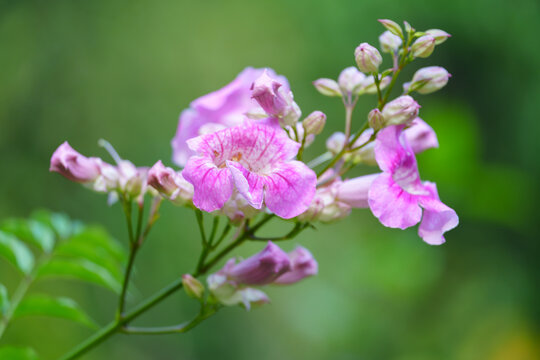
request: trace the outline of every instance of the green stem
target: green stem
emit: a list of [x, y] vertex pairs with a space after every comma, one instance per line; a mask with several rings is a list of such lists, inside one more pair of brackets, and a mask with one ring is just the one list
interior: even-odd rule
[[26, 275], [17, 288], [10, 302], [10, 306], [8, 310], [3, 317], [0, 323], [0, 338], [2, 337], [9, 324], [9, 323], [15, 312], [19, 304], [28, 290], [30, 286], [34, 279], [29, 275], [27, 277]]
[[251, 232], [248, 236], [250, 240], [259, 241], [280, 241], [287, 240], [291, 239], [297, 235], [305, 229], [311, 225], [308, 223], [296, 223], [294, 227], [286, 235], [279, 237], [260, 237], [256, 236], [252, 233]]
[[[183, 287], [181, 276], [173, 282], [156, 293], [148, 299], [136, 307], [131, 311], [127, 312], [123, 317], [112, 322], [101, 329], [96, 333], [81, 343], [59, 360], [72, 360], [87, 352], [104, 341], [119, 330], [126, 324], [133, 320], [171, 295]], [[203, 275], [214, 265], [237, 246], [241, 244], [246, 239], [248, 234], [245, 230], [236, 240], [218, 254], [208, 263], [192, 275], [196, 277]], [[261, 221], [247, 231], [255, 231], [271, 219], [274, 215], [266, 215]]]
[[138, 242], [134, 243], [130, 243], [130, 252], [123, 280], [121, 292], [119, 297], [118, 306], [116, 314], [117, 319], [122, 319], [123, 315], [125, 309], [126, 297], [131, 275], [133, 268], [135, 260], [136, 255], [139, 248]]
[[207, 243], [207, 239], [205, 233], [203, 221], [203, 216], [202, 212], [198, 209], [195, 209], [195, 213], [199, 229], [200, 232], [203, 245], [203, 247], [206, 247]]

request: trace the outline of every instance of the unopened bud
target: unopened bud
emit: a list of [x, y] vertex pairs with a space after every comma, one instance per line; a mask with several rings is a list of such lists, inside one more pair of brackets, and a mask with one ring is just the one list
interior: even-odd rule
[[317, 135], [321, 133], [325, 125], [326, 121], [326, 115], [319, 111], [314, 111], [306, 118], [302, 121], [302, 125], [306, 135], [311, 135], [309, 134]]
[[341, 72], [338, 79], [338, 84], [341, 89], [345, 94], [350, 93], [356, 93], [359, 88], [361, 87], [364, 80], [367, 77], [355, 67], [348, 67]]
[[402, 39], [399, 36], [395, 35], [389, 31], [385, 31], [384, 33], [379, 36], [379, 40], [381, 47], [382, 51], [388, 53], [392, 53], [398, 50], [402, 43]]
[[338, 83], [334, 80], [326, 78], [323, 78], [316, 80], [312, 83], [318, 91], [322, 94], [326, 96], [342, 96]]
[[187, 295], [193, 298], [199, 299], [203, 299], [202, 298], [204, 291], [204, 287], [202, 283], [191, 275], [189, 274], [184, 274], [186, 275], [182, 275], [182, 283], [185, 291]]
[[404, 24], [405, 30], [408, 34], [412, 34], [416, 31], [415, 30], [407, 21], [404, 21]]
[[416, 91], [421, 94], [428, 94], [436, 91], [440, 89], [446, 85], [451, 75], [444, 68], [436, 66], [432, 66], [419, 69], [414, 75], [412, 80], [411, 87], [411, 91]]
[[385, 121], [383, 116], [380, 110], [376, 108], [372, 110], [371, 110], [369, 114], [368, 115], [368, 119], [370, 127], [376, 131], [379, 130], [384, 127]]
[[425, 32], [426, 35], [430, 35], [435, 38], [435, 44], [437, 45], [441, 44], [448, 39], [451, 35], [444, 31], [439, 29], [430, 29]]
[[366, 43], [362, 43], [355, 49], [355, 59], [359, 69], [363, 72], [368, 73], [373, 73], [378, 71], [378, 68], [382, 62], [382, 57], [378, 50], [374, 47]]
[[403, 124], [409, 123], [416, 118], [419, 112], [420, 106], [411, 96], [405, 95], [406, 96], [401, 96], [391, 101], [385, 105], [382, 111], [382, 114], [386, 122], [386, 126], [390, 125], [394, 125]]
[[434, 37], [430, 35], [424, 35], [419, 38], [412, 44], [411, 49], [412, 55], [415, 57], [427, 58], [432, 54], [435, 47], [435, 43], [436, 41]]
[[378, 21], [388, 30], [393, 34], [400, 37], [401, 38], [403, 38], [403, 33], [401, 27], [395, 22], [391, 20], [387, 19], [379, 19]]
[[345, 138], [346, 140], [345, 134], [341, 132], [336, 132], [329, 137], [326, 142], [326, 146], [329, 151], [334, 154], [338, 153], [342, 150], [345, 143]]

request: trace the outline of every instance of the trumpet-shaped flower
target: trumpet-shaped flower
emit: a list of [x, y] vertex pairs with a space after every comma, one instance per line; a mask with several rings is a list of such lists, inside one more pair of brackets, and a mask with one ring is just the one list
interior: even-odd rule
[[[264, 69], [257, 69], [249, 67], [241, 72], [233, 81], [224, 87], [218, 90], [203, 96], [193, 101], [188, 109], [186, 109], [181, 113], [176, 134], [171, 143], [173, 148], [173, 161], [180, 166], [185, 166], [188, 159], [193, 153], [186, 144], [187, 140], [207, 132], [212, 129], [217, 129], [239, 125], [245, 120], [245, 114], [252, 112], [262, 112], [262, 110], [255, 100], [251, 98], [252, 94], [250, 89], [254, 81], [263, 74]], [[276, 76], [273, 70], [266, 69], [269, 75], [274, 76], [282, 84], [284, 88], [288, 89], [288, 83], [285, 77], [281, 76]]]
[[269, 210], [283, 218], [295, 217], [307, 209], [315, 193], [316, 174], [302, 162], [292, 160], [297, 153], [300, 144], [291, 140], [282, 129], [252, 122], [247, 122], [242, 125], [200, 136], [187, 141], [188, 145], [197, 155], [191, 157], [182, 173], [183, 177], [194, 186], [193, 203], [199, 209], [210, 212], [222, 208], [235, 190], [254, 208], [261, 209], [264, 203]]
[[388, 227], [405, 229], [416, 224], [421, 221], [419, 229], [419, 236], [428, 243], [434, 245], [442, 244], [445, 240], [442, 234], [458, 225], [458, 217], [454, 210], [442, 203], [439, 199], [435, 184], [428, 182], [421, 182], [414, 153], [403, 132], [405, 125], [393, 125], [383, 129], [378, 133], [375, 145], [375, 158], [382, 172], [373, 182], [368, 193], [368, 201], [372, 212], [380, 220], [382, 224]]
[[318, 264], [311, 253], [304, 247], [299, 246], [295, 249], [287, 254], [290, 260], [290, 270], [277, 278], [273, 283], [276, 284], [292, 284], [300, 281], [307, 277], [316, 275], [318, 272]]
[[161, 195], [179, 205], [183, 205], [191, 201], [193, 194], [193, 186], [184, 179], [180, 173], [175, 171], [169, 167], [165, 167], [160, 159], [148, 172], [148, 177], [147, 181], [149, 185], [158, 191]]

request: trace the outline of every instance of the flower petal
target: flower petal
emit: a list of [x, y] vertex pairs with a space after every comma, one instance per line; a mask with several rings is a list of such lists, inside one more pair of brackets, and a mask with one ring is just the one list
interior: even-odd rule
[[420, 221], [422, 215], [422, 211], [418, 203], [417, 195], [410, 194], [405, 191], [393, 180], [391, 175], [387, 173], [383, 173], [374, 180], [370, 188], [368, 195], [368, 200], [371, 211], [380, 221], [386, 227], [405, 229], [416, 224]]
[[265, 203], [269, 210], [281, 217], [286, 219], [294, 217], [306, 211], [310, 204], [315, 194], [316, 180], [316, 174], [308, 167], [304, 163], [297, 161], [292, 161], [285, 163], [277, 163], [273, 172], [265, 177]]
[[222, 208], [226, 201], [231, 197], [233, 189], [233, 182], [228, 168], [217, 168], [207, 157], [192, 156], [187, 163], [185, 168], [182, 172], [182, 176], [193, 185], [194, 189], [193, 202], [196, 207], [202, 210], [209, 212]]
[[456, 227], [459, 223], [459, 219], [455, 211], [440, 201], [435, 183], [425, 182], [424, 184], [427, 189], [431, 192], [431, 196], [427, 196], [419, 197], [420, 204], [424, 209], [423, 217], [420, 225], [418, 231], [419, 236], [427, 243], [433, 245], [439, 245], [445, 242], [444, 233]]

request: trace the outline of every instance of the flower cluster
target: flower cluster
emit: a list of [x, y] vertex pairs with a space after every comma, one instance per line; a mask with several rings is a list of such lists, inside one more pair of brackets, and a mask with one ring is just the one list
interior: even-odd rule
[[[172, 141], [173, 162], [183, 169], [175, 170], [159, 161], [150, 168], [137, 168], [111, 151], [117, 163], [113, 166], [98, 158], [86, 158], [64, 143], [53, 153], [50, 169], [100, 192], [108, 192], [123, 199], [142, 199], [145, 194], [209, 213], [216, 217], [225, 216], [233, 226], [237, 226], [240, 239], [257, 239], [251, 226], [257, 218], [275, 216], [296, 223], [292, 232], [280, 239], [291, 238], [313, 222], [331, 222], [348, 216], [354, 208], [369, 208], [385, 227], [405, 229], [420, 223], [417, 234], [430, 245], [443, 244], [445, 232], [457, 226], [458, 218], [455, 211], [441, 202], [435, 184], [421, 181], [415, 154], [439, 145], [433, 128], [419, 117], [420, 106], [411, 93], [429, 94], [447, 85], [450, 74], [442, 67], [432, 66], [419, 69], [410, 81], [403, 84], [403, 93], [394, 99], [390, 99], [397, 77], [414, 59], [427, 57], [451, 35], [437, 28], [420, 33], [405, 22], [405, 28], [390, 20], [379, 20], [386, 30], [379, 38], [381, 52], [391, 57], [392, 67], [381, 71], [383, 56], [376, 47], [364, 42], [353, 51], [357, 67], [346, 67], [335, 80], [323, 77], [312, 83], [322, 95], [342, 98], [346, 111], [344, 131], [332, 134], [326, 141], [328, 151], [308, 163], [303, 162], [304, 151], [323, 131], [327, 119], [325, 113], [314, 111], [300, 122], [302, 114], [286, 78], [269, 69], [246, 68], [227, 86], [194, 100], [180, 115], [177, 132]], [[222, 269], [209, 276], [207, 282], [210, 295], [225, 305], [240, 304], [248, 308], [253, 304], [267, 302], [269, 298], [256, 287], [272, 284], [290, 284], [317, 273], [317, 264], [309, 251], [301, 247], [288, 254], [270, 241], [261, 252], [243, 261], [229, 260]], [[364, 125], [357, 126], [352, 117], [358, 98], [364, 95], [377, 95], [377, 106], [368, 111]], [[206, 238], [203, 231], [203, 253], [197, 276], [207, 270], [203, 262], [216, 245]], [[358, 165], [379, 167], [369, 175], [349, 178], [347, 172]], [[204, 288], [195, 278], [186, 275], [185, 284], [196, 297], [202, 296]]]

